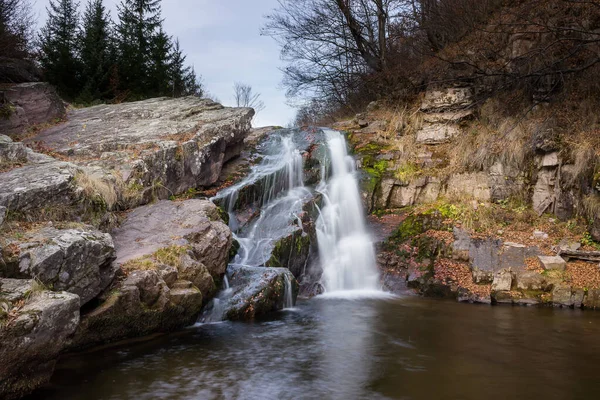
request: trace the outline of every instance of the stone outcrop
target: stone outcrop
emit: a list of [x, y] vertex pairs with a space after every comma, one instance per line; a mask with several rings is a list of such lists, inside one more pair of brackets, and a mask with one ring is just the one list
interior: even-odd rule
[[195, 97], [185, 97], [176, 99], [161, 98], [116, 105], [102, 105], [68, 112], [68, 122], [49, 129], [28, 140], [81, 167], [86, 167], [88, 173], [114, 187], [120, 201], [129, 207], [147, 203], [152, 197], [164, 198], [185, 192], [189, 189], [212, 185], [218, 180], [223, 164], [239, 154], [243, 146], [243, 141], [250, 129], [254, 111], [249, 108], [227, 108], [208, 100]]
[[58, 356], [65, 347], [68, 338], [75, 330], [79, 321], [79, 296], [64, 292], [52, 292], [39, 287], [31, 280], [0, 279], [0, 396], [4, 399], [18, 399], [50, 380]]
[[14, 85], [10, 85], [0, 91], [0, 100], [3, 96], [4, 106], [9, 110], [7, 118], [0, 116], [0, 132], [12, 136], [17, 136], [24, 133], [30, 127], [34, 125], [52, 122], [65, 116], [65, 106], [53, 87], [47, 83], [39, 82], [29, 82]]
[[85, 309], [80, 325], [70, 347], [76, 349], [126, 338], [183, 328], [195, 322], [203, 305], [214, 295], [227, 266], [232, 240], [231, 231], [220, 219], [217, 207], [209, 201], [194, 199], [183, 201], [162, 201], [132, 210], [120, 226], [112, 232], [116, 250], [115, 265], [121, 268], [124, 275], [117, 280]]
[[468, 87], [458, 88], [444, 88], [428, 90], [425, 94], [420, 109], [423, 113], [423, 124], [416, 134], [416, 142], [420, 144], [434, 145], [448, 142], [454, 137], [460, 135], [460, 130], [459, 123], [472, 115], [471, 107], [473, 103], [473, 90]]
[[[231, 320], [249, 320], [261, 315], [284, 308], [287, 296], [295, 303], [299, 288], [297, 283], [290, 271], [285, 268], [276, 268], [229, 266], [229, 281], [233, 293], [226, 299], [222, 307], [224, 318]], [[290, 289], [293, 293], [286, 293]]]
[[33, 61], [26, 60], [6, 57], [0, 57], [0, 82], [5, 83], [14, 84], [30, 82], [38, 82], [41, 78], [41, 72]]
[[98, 231], [91, 227], [83, 226], [75, 229], [58, 229], [51, 227], [45, 227], [39, 230], [26, 233], [25, 237], [9, 239], [5, 244], [5, 248], [12, 248], [13, 257], [5, 257], [0, 263], [0, 276], [11, 278], [36, 278], [43, 284], [55, 290], [73, 293], [79, 295], [82, 306], [90, 301], [109, 285], [113, 279], [117, 268], [112, 262], [116, 258], [112, 239], [110, 235]]

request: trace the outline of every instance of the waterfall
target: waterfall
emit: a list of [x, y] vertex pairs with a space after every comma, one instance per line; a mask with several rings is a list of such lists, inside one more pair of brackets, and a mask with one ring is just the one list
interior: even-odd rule
[[284, 305], [284, 309], [288, 309], [293, 308], [294, 304], [293, 299], [293, 294], [292, 283], [289, 275], [285, 273], [284, 278], [285, 287], [284, 288], [285, 292]]
[[379, 289], [374, 249], [372, 240], [366, 229], [364, 212], [357, 181], [354, 159], [348, 155], [345, 138], [338, 131], [324, 130], [330, 155], [331, 171], [331, 176], [327, 182], [323, 182], [318, 189], [323, 194], [324, 204], [316, 224], [319, 251], [323, 272], [322, 280], [327, 292], [354, 290], [374, 291]]

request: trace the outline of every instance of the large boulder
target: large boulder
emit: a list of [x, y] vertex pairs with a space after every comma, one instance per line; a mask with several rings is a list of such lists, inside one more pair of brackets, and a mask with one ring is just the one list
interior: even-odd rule
[[296, 278], [300, 278], [304, 273], [310, 251], [310, 239], [309, 235], [299, 228], [292, 233], [277, 241], [274, 247], [270, 258], [265, 265], [268, 267], [279, 267], [288, 268]]
[[53, 372], [57, 357], [65, 347], [67, 339], [75, 330], [79, 322], [79, 299], [77, 295], [64, 292], [52, 292], [45, 290], [32, 280], [0, 279], [0, 399], [16, 399], [22, 397], [41, 385], [48, 382]]
[[287, 306], [291, 306], [295, 303], [299, 287], [291, 272], [285, 268], [270, 268], [237, 266], [231, 265], [228, 274], [231, 287], [230, 292], [222, 301], [221, 308], [223, 318], [231, 320], [249, 320], [261, 315], [282, 309]]
[[82, 315], [81, 323], [69, 344], [69, 349], [74, 350], [116, 341], [122, 339], [147, 335], [158, 332], [165, 332], [179, 329], [194, 323], [199, 315], [202, 305], [202, 295], [199, 289], [194, 287], [190, 281], [177, 280], [169, 287], [158, 270], [136, 270], [130, 272], [124, 280], [118, 282], [97, 299], [98, 307], [86, 310]]
[[132, 210], [120, 226], [113, 231], [116, 253], [115, 265], [121, 268], [121, 276], [84, 310], [80, 326], [71, 344], [73, 350], [122, 339], [178, 329], [192, 324], [196, 321], [202, 307], [214, 294], [226, 269], [233, 237], [229, 229], [220, 219], [217, 207], [207, 200], [192, 199], [185, 201], [162, 201]]
[[49, 129], [28, 140], [34, 142], [75, 164], [103, 172], [105, 181], [113, 183], [120, 195], [121, 202], [130, 207], [145, 203], [155, 197], [164, 198], [185, 192], [189, 189], [214, 184], [219, 178], [223, 163], [239, 155], [243, 147], [243, 141], [250, 129], [254, 111], [250, 108], [227, 108], [210, 100], [193, 97], [176, 98], [158, 98], [115, 105], [101, 105], [68, 112], [68, 122]]
[[18, 238], [9, 238], [3, 247], [12, 249], [12, 255], [4, 255], [4, 261], [0, 261], [0, 276], [10, 278], [36, 278], [43, 284], [55, 290], [73, 293], [79, 295], [82, 306], [93, 299], [110, 284], [114, 277], [117, 268], [113, 265], [115, 252], [111, 236], [88, 226], [82, 226], [72, 229], [59, 229], [48, 227], [20, 234]]
[[7, 86], [5, 89], [2, 89], [4, 100], [8, 106], [9, 114], [4, 117], [0, 117], [0, 132], [12, 136], [16, 136], [25, 133], [28, 128], [34, 125], [51, 122], [64, 117], [65, 113], [65, 106], [53, 87], [47, 83], [39, 82], [30, 82]]
[[426, 92], [420, 108], [422, 111], [429, 112], [434, 112], [453, 111], [467, 108], [473, 104], [473, 90], [468, 87], [457, 88], [449, 88], [431, 89]]
[[36, 82], [41, 79], [41, 72], [34, 62], [27, 60], [5, 57], [0, 57], [0, 83], [17, 83]]

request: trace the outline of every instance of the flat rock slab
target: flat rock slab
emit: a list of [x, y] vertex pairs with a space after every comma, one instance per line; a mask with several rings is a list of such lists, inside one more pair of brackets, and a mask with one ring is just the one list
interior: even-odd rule
[[230, 230], [221, 220], [216, 206], [208, 200], [192, 199], [184, 201], [160, 201], [153, 204], [137, 208], [130, 212], [121, 226], [112, 232], [116, 250], [116, 263], [122, 265], [128, 261], [153, 254], [159, 249], [171, 246], [190, 246], [196, 260], [203, 263], [209, 270], [213, 276], [222, 275], [225, 271], [232, 242], [232, 235]]
[[243, 146], [243, 141], [250, 129], [254, 110], [250, 108], [228, 108], [208, 100], [195, 97], [173, 98], [159, 98], [115, 105], [101, 105], [69, 112], [68, 122], [42, 132], [27, 141], [37, 142], [56, 153], [61, 157], [78, 165], [95, 168], [117, 177], [127, 186], [143, 189], [163, 189], [159, 198], [181, 193], [190, 188], [210, 185], [216, 182], [224, 162], [239, 154]]
[[73, 181], [78, 168], [70, 163], [49, 159], [44, 162], [29, 164], [19, 168], [12, 169], [4, 173], [0, 173], [0, 206], [4, 206], [10, 211], [18, 211], [23, 212], [33, 210], [37, 211], [54, 206], [70, 206], [76, 199], [76, 189]]
[[9, 240], [7, 247], [13, 246], [16, 250], [16, 257], [5, 259], [3, 265], [0, 265], [0, 275], [9, 278], [36, 278], [45, 285], [55, 290], [63, 290], [80, 296], [82, 305], [91, 300], [109, 285], [115, 276], [116, 268], [112, 262], [116, 256], [111, 236], [88, 226], [83, 226], [75, 229], [58, 229], [51, 227], [45, 227], [37, 231], [28, 233], [16, 240]]
[[545, 270], [555, 270], [564, 271], [566, 267], [566, 261], [562, 257], [558, 256], [537, 256], [540, 262]]

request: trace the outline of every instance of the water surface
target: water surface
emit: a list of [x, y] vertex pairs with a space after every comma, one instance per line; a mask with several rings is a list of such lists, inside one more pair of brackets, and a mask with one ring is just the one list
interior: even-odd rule
[[34, 395], [38, 399], [369, 399], [600, 399], [600, 312], [503, 306], [480, 306], [413, 297], [391, 299], [353, 299], [319, 298], [299, 301], [296, 309], [281, 312], [254, 323], [227, 322], [197, 326], [184, 331], [140, 343], [132, 343], [66, 358], [59, 363], [51, 385]]

